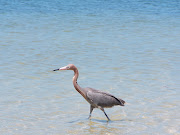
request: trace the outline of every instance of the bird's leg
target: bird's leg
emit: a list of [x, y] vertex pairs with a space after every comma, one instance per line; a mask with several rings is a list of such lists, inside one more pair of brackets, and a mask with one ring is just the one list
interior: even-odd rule
[[109, 117], [107, 115], [104, 110], [104, 108], [100, 108], [104, 113], [108, 120], [109, 121], [110, 121]]
[[104, 110], [105, 117], [106, 116], [109, 122], [110, 121], [111, 121], [105, 112]]
[[94, 108], [91, 104], [90, 109], [90, 113], [88, 119], [92, 118], [91, 117], [91, 114]]

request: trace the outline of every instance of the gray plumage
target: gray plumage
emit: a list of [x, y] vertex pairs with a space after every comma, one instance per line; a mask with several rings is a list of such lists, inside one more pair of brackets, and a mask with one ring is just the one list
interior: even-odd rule
[[125, 106], [124, 105], [124, 101], [121, 99], [119, 99], [112, 95], [108, 93], [93, 89], [94, 88], [84, 88], [84, 90], [86, 94], [88, 101], [96, 107], [100, 106], [104, 108], [110, 108], [114, 106], [115, 105]]
[[87, 101], [88, 102], [90, 103], [90, 110], [89, 119], [91, 116], [91, 114], [94, 108], [98, 108], [102, 110], [104, 113], [108, 120], [110, 120], [106, 113], [105, 114], [104, 108], [110, 108], [116, 105], [124, 106], [125, 102], [125, 101], [119, 98], [117, 98], [114, 96], [108, 93], [104, 92], [91, 88], [87, 87], [88, 88], [81, 88], [77, 83], [78, 76], [79, 74], [78, 69], [74, 66], [76, 65], [70, 64], [66, 66], [59, 69], [54, 70], [54, 71], [61, 70], [72, 70], [74, 71], [73, 84], [75, 88]]

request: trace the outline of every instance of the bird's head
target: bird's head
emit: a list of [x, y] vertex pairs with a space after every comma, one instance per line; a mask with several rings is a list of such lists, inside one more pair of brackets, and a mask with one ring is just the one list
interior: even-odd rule
[[64, 70], [74, 70], [76, 68], [75, 65], [71, 64], [67, 64], [69, 65], [62, 67], [58, 69], [53, 70], [53, 71]]

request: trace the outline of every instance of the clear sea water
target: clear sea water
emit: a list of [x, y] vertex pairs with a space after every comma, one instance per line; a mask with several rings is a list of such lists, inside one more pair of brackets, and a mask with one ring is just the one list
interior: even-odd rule
[[[66, 134], [71, 135], [173, 135], [180, 135], [180, 45], [180, 0], [68, 0], [0, 0], [0, 135], [62, 135]], [[102, 111], [95, 109], [92, 115], [92, 120], [88, 120], [89, 110], [89, 105], [78, 92], [75, 91], [72, 83], [73, 71], [65, 71], [53, 72], [52, 70], [66, 65], [71, 63], [75, 64], [78, 68], [80, 74], [78, 82], [81, 87], [92, 87], [112, 94], [120, 98], [124, 99], [127, 103], [125, 107], [121, 107], [117, 106], [113, 108], [105, 110], [112, 121], [108, 122]]]

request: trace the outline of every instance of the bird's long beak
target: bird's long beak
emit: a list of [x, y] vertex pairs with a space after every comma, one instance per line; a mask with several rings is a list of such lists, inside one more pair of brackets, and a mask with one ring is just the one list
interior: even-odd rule
[[58, 71], [60, 69], [54, 69], [56, 70], [52, 70], [54, 71]]
[[62, 67], [58, 69], [52, 70], [54, 71], [63, 70], [67, 70], [67, 66], [63, 67]]
[[62, 67], [58, 70], [67, 70], [67, 66], [63, 66], [65, 67]]

